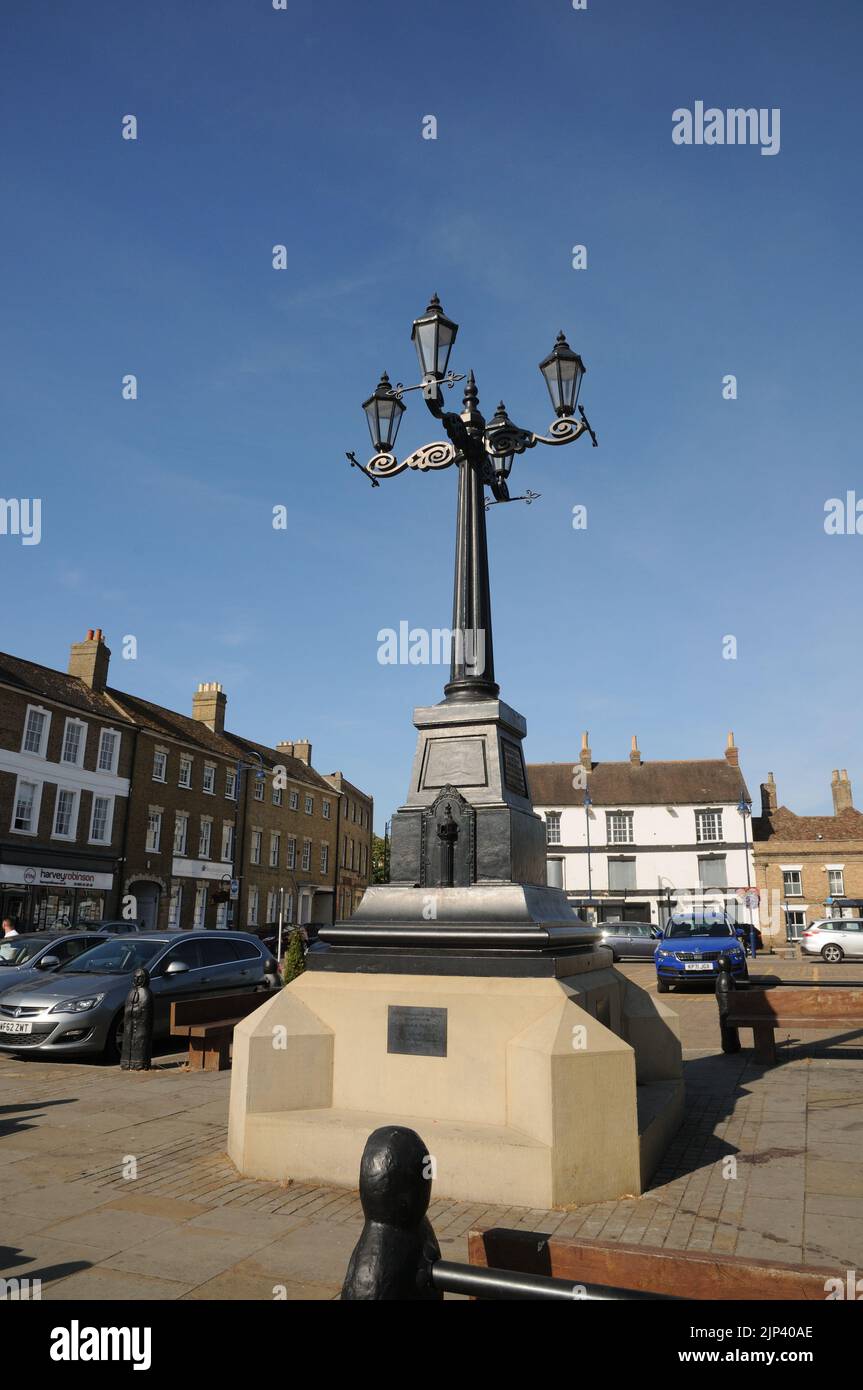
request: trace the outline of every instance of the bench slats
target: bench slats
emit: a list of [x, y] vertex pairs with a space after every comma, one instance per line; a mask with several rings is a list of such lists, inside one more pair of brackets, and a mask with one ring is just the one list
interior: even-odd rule
[[469, 1232], [469, 1260], [472, 1265], [504, 1269], [522, 1273], [542, 1274], [586, 1284], [595, 1284], [693, 1299], [745, 1301], [784, 1300], [825, 1300], [825, 1281], [837, 1277], [835, 1267], [788, 1265], [715, 1253], [639, 1246], [574, 1237], [558, 1238], [528, 1231], [496, 1228], [484, 1230], [474, 1229]]
[[811, 1026], [817, 1026], [822, 1022], [827, 1026], [836, 1021], [852, 1022], [863, 1019], [863, 990], [855, 988], [843, 991], [833, 990], [824, 993], [816, 987], [800, 987], [775, 991], [771, 989], [732, 991], [728, 999], [728, 1022], [790, 1022], [802, 1024], [804, 1020], [815, 1020]]
[[269, 992], [244, 992], [175, 1000], [171, 1006], [170, 1031], [172, 1035], [188, 1037], [189, 1041], [189, 1070], [219, 1071], [228, 1068], [234, 1026], [257, 1009], [271, 997]]
[[259, 1007], [270, 996], [269, 992], [245, 992], [239, 992], [176, 1000], [171, 1003], [171, 1033], [196, 1024], [203, 1024], [212, 1021], [221, 1022], [227, 1019], [240, 1020]]

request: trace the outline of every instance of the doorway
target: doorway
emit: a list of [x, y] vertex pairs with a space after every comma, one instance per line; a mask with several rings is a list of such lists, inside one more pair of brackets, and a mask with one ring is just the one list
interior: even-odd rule
[[153, 931], [157, 929], [161, 891], [159, 885], [151, 881], [135, 881], [129, 885], [129, 892], [136, 900], [136, 916], [145, 931]]

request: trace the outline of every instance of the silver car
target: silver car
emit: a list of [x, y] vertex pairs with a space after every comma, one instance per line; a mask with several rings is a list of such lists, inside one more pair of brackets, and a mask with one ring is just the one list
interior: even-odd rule
[[43, 971], [53, 971], [105, 939], [94, 931], [81, 931], [67, 930], [26, 933], [0, 938], [0, 995], [13, 986], [41, 979]]
[[806, 927], [800, 937], [802, 954], [813, 956], [819, 956], [828, 963], [840, 963], [845, 957], [854, 958], [863, 958], [863, 920], [857, 919], [834, 918], [830, 919], [820, 919]]
[[103, 1054], [116, 1061], [122, 1040], [124, 1006], [135, 969], [144, 965], [150, 973], [154, 1004], [154, 1038], [167, 1037], [170, 1031], [170, 1004], [176, 1000], [238, 992], [268, 992], [276, 967], [265, 947], [248, 933], [198, 930], [184, 932], [112, 935], [39, 980], [11, 988], [0, 995], [0, 1050], [56, 1056], [72, 1054]]
[[614, 961], [630, 957], [638, 959], [653, 960], [658, 940], [662, 934], [662, 929], [649, 922], [605, 922], [601, 928], [601, 943], [611, 948]]

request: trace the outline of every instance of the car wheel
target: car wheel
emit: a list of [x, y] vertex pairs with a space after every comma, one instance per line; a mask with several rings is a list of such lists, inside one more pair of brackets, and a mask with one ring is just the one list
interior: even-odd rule
[[657, 979], [657, 993], [665, 993], [669, 992], [671, 987], [668, 981], [658, 978]]
[[620, 956], [614, 952], [612, 948], [612, 963], [615, 964], [619, 963], [620, 959]]
[[122, 1043], [124, 1028], [124, 1010], [120, 1010], [113, 1020], [109, 1028], [103, 1054], [106, 1062], [113, 1064], [119, 1063], [121, 1055]]
[[844, 951], [838, 944], [828, 944], [823, 947], [820, 954], [825, 961], [829, 963], [838, 963], [842, 961], [844, 957]]

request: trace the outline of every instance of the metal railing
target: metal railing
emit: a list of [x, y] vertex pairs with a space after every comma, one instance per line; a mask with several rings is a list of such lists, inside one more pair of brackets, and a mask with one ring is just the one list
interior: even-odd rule
[[447, 1293], [478, 1299], [596, 1301], [649, 1300], [678, 1301], [672, 1296], [578, 1282], [548, 1275], [445, 1261], [426, 1215], [431, 1197], [433, 1165], [424, 1142], [414, 1130], [394, 1125], [377, 1128], [366, 1142], [360, 1166], [359, 1191], [365, 1217], [364, 1227], [350, 1260], [341, 1294], [345, 1301], [401, 1300], [438, 1301]]

